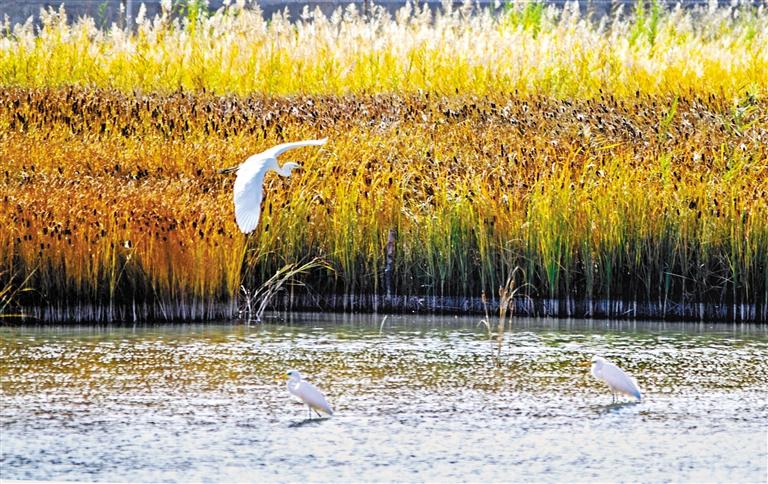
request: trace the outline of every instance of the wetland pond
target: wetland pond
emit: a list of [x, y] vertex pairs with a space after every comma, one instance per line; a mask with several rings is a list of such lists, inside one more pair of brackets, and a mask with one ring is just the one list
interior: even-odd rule
[[[349, 315], [298, 314], [285, 321], [275, 317], [262, 324], [0, 327], [1, 406], [0, 411], [0, 478], [30, 480], [126, 481], [531, 481], [766, 481], [768, 469], [768, 325], [711, 324], [513, 319], [499, 346], [476, 318], [391, 316]], [[610, 392], [581, 365], [595, 353], [607, 357], [635, 376], [644, 392], [643, 402], [612, 404]], [[306, 420], [306, 407], [292, 400], [281, 377], [293, 367], [323, 390], [336, 413], [332, 418]]]

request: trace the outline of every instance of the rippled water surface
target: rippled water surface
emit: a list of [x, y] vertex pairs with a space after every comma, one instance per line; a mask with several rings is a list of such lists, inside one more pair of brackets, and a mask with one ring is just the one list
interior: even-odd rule
[[[356, 316], [300, 315], [290, 321], [248, 326], [234, 324], [118, 327], [40, 327], [0, 328], [0, 367], [2, 371], [0, 478], [11, 479], [107, 481], [408, 480], [425, 481], [503, 480], [766, 481], [768, 469], [768, 330], [767, 326], [558, 321], [515, 319], [499, 345], [475, 319], [407, 317]], [[643, 402], [611, 404], [611, 394], [580, 364], [597, 353], [615, 361], [636, 377], [646, 396]], [[306, 420], [306, 409], [291, 399], [278, 376], [295, 367], [324, 391], [337, 414], [330, 419]]]

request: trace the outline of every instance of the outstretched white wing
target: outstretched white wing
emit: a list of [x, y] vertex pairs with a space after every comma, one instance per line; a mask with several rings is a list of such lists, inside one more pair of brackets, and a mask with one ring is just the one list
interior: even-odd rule
[[265, 174], [270, 165], [276, 161], [272, 158], [258, 154], [252, 156], [238, 168], [237, 175], [234, 185], [234, 194], [235, 216], [238, 226], [243, 233], [248, 233], [254, 230], [257, 226], [260, 218], [261, 204], [263, 197], [263, 182]]
[[319, 146], [326, 143], [327, 138], [319, 140], [310, 140], [280, 144], [261, 153], [253, 155], [238, 167], [234, 188], [234, 194], [235, 216], [238, 226], [243, 233], [249, 233], [257, 227], [260, 218], [261, 204], [263, 197], [263, 183], [266, 172], [271, 168], [276, 170], [279, 166], [275, 157], [288, 150], [305, 146]]
[[319, 146], [323, 145], [327, 142], [327, 138], [316, 140], [307, 140], [295, 142], [284, 143], [273, 147], [261, 153], [261, 157], [262, 156], [269, 158], [275, 158], [284, 152], [292, 149], [307, 146]]

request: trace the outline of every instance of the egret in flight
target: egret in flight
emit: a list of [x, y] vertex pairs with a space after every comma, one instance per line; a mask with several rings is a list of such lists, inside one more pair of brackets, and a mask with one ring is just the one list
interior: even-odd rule
[[288, 150], [306, 146], [320, 146], [326, 144], [327, 138], [317, 140], [309, 140], [280, 144], [260, 153], [251, 156], [244, 162], [236, 167], [221, 170], [222, 174], [237, 170], [237, 175], [234, 185], [234, 200], [236, 221], [241, 231], [246, 234], [252, 232], [257, 226], [260, 218], [261, 204], [263, 197], [263, 183], [266, 173], [271, 170], [276, 171], [280, 176], [289, 177], [292, 170], [301, 167], [298, 163], [288, 162], [280, 166], [277, 159], [279, 155]]
[[591, 373], [596, 379], [604, 381], [610, 387], [613, 397], [614, 403], [616, 399], [616, 393], [624, 394], [636, 398], [639, 402], [642, 398], [642, 394], [635, 379], [631, 377], [620, 368], [607, 360], [599, 356], [593, 356], [591, 363]]
[[327, 402], [323, 394], [312, 384], [302, 379], [300, 373], [296, 370], [291, 370], [287, 372], [288, 380], [287, 387], [290, 394], [296, 397], [308, 406], [310, 420], [312, 417], [312, 410], [320, 417], [320, 411], [330, 416], [333, 415], [333, 410]]

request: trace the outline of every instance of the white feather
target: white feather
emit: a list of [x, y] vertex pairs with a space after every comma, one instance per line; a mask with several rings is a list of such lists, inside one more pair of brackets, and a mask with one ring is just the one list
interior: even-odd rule
[[631, 377], [616, 365], [601, 357], [595, 356], [592, 360], [592, 374], [595, 378], [603, 381], [611, 388], [612, 392], [622, 393], [636, 398], [642, 400], [642, 394], [635, 379]]
[[255, 156], [261, 156], [275, 158], [284, 152], [296, 148], [310, 146], [319, 146], [323, 145], [327, 142], [327, 138], [316, 140], [309, 140], [294, 142], [284, 143], [273, 147]]
[[297, 398], [314, 410], [325, 413], [329, 415], [333, 415], [333, 411], [320, 390], [312, 384], [302, 379], [298, 371], [293, 370], [288, 373], [290, 377], [287, 386], [289, 393]]
[[260, 218], [261, 204], [263, 197], [263, 184], [266, 173], [270, 170], [274, 170], [284, 176], [289, 176], [290, 172], [282, 173], [276, 157], [284, 152], [291, 149], [307, 146], [319, 146], [326, 143], [327, 138], [319, 140], [310, 140], [281, 144], [250, 157], [238, 167], [236, 179], [234, 185], [234, 194], [235, 216], [238, 226], [243, 233], [249, 233], [257, 227]]

